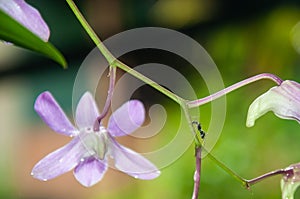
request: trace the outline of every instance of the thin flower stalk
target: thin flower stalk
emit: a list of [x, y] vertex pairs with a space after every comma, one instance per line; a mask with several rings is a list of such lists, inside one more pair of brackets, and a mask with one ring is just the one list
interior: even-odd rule
[[269, 79], [273, 81], [278, 85], [279, 85], [284, 81], [277, 76], [273, 74], [267, 73], [262, 73], [246, 79], [232, 85], [224, 89], [206, 97], [199, 99], [187, 102], [188, 107], [191, 108], [198, 107], [201, 105], [205, 104], [223, 96], [239, 88], [262, 79]]
[[195, 146], [195, 152], [196, 166], [194, 176], [194, 188], [193, 192], [192, 199], [198, 199], [200, 185], [201, 169], [201, 148], [203, 147], [199, 146]]
[[278, 175], [288, 175], [292, 173], [293, 173], [293, 169], [291, 168], [287, 168], [285, 169], [280, 169], [273, 171], [270, 172], [262, 175], [258, 177], [254, 178], [250, 180], [245, 180], [246, 184], [247, 183], [246, 187], [249, 188], [253, 185], [266, 179], [267, 178], [272, 177]]
[[111, 103], [112, 98], [115, 85], [116, 77], [116, 68], [111, 66], [110, 65], [109, 75], [108, 73], [109, 79], [109, 85], [108, 92], [105, 104], [101, 114], [100, 115], [96, 120], [94, 126], [94, 131], [98, 131], [100, 127], [101, 121], [107, 114], [109, 110]]

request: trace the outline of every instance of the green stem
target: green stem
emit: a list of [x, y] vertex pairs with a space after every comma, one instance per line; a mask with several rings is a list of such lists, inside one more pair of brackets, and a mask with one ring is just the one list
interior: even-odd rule
[[[192, 129], [192, 131], [195, 135], [195, 142], [197, 147], [201, 147], [201, 143], [202, 141], [198, 134], [195, 131], [192, 125], [192, 121], [188, 110], [193, 107], [200, 105], [199, 100], [193, 101], [188, 101], [180, 97], [163, 87], [158, 84], [152, 80], [131, 68], [125, 64], [115, 58], [111, 53], [104, 45], [92, 28], [90, 26], [81, 13], [73, 1], [74, 0], [66, 0], [71, 9], [85, 30], [108, 62], [111, 67], [117, 67], [125, 71], [149, 85], [170, 98], [179, 104], [183, 110], [185, 114], [187, 121]], [[231, 176], [245, 186], [248, 185], [246, 181], [235, 173], [221, 162], [215, 158], [215, 157], [208, 153], [208, 157], [212, 160]]]
[[77, 18], [90, 37], [96, 45], [100, 51], [104, 56], [111, 66], [116, 59], [110, 52], [103, 44], [102, 42], [94, 31], [85, 19], [83, 15], [81, 13], [78, 8], [73, 1], [74, 0], [66, 0], [69, 6]]
[[90, 37], [97, 46], [100, 51], [104, 56], [110, 65], [113, 66], [118, 67], [128, 73], [141, 80], [147, 84], [151, 86], [157, 90], [170, 98], [174, 101], [181, 105], [185, 103], [185, 100], [161, 86], [152, 80], [145, 76], [140, 73], [139, 73], [120, 61], [116, 59], [104, 45], [97, 35], [85, 19], [73, 1], [74, 0], [66, 0], [71, 9], [79, 21]]
[[159, 84], [152, 80], [140, 73], [136, 71], [122, 62], [116, 59], [115, 66], [121, 69], [130, 74], [138, 79], [142, 80], [144, 82], [157, 90], [170, 98], [174, 101], [176, 102], [183, 107], [183, 106], [181, 105], [186, 104], [184, 99], [180, 97], [163, 87], [159, 85]]
[[208, 152], [207, 151], [207, 156], [215, 163], [226, 172], [231, 176], [234, 178], [245, 187], [248, 188], [248, 184], [246, 180], [237, 174], [229, 168], [223, 163], [217, 159], [211, 154]]

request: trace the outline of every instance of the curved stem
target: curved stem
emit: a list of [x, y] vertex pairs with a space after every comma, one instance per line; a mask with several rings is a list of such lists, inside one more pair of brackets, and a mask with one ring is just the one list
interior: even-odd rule
[[170, 98], [174, 101], [178, 103], [180, 105], [182, 105], [185, 101], [184, 99], [178, 96], [172, 92], [161, 86], [159, 84], [152, 80], [140, 73], [131, 68], [122, 62], [116, 59], [115, 66], [118, 67], [126, 72], [127, 72], [138, 79], [142, 80], [144, 82], [150, 86], [154, 88]]
[[[94, 129], [99, 130], [101, 120], [108, 112], [113, 91], [115, 80], [115, 74], [116, 66], [144, 82], [170, 98], [181, 106], [185, 113], [188, 123], [192, 126], [191, 119], [188, 110], [191, 108], [197, 107], [201, 105], [212, 101], [228, 93], [241, 87], [256, 81], [263, 79], [269, 79], [280, 85], [283, 80], [273, 74], [265, 73], [254, 76], [244, 80], [226, 88], [207, 97], [199, 99], [192, 101], [188, 101], [178, 96], [155, 82], [147, 77], [136, 71], [120, 61], [116, 59], [104, 45], [90, 26], [78, 9], [73, 0], [66, 0], [68, 4], [79, 21], [90, 37], [97, 46], [100, 51], [104, 56], [109, 64], [111, 70], [110, 75], [110, 84], [107, 99], [103, 110], [101, 115], [97, 119], [94, 126]], [[238, 181], [245, 186], [248, 187], [252, 184], [256, 183], [265, 178], [271, 176], [279, 174], [282, 172], [281, 170], [273, 173], [266, 174], [257, 178], [248, 181], [242, 178], [209, 153], [208, 152], [208, 157], [214, 161], [218, 165]], [[196, 171], [199, 176], [195, 181], [194, 192], [195, 198], [198, 194], [198, 192], [195, 188], [199, 187], [200, 179], [200, 175], [201, 157], [199, 158], [196, 157]], [[200, 137], [195, 136], [195, 142], [198, 147], [201, 147]], [[193, 131], [196, 135], [195, 131]]]
[[213, 94], [203, 98], [187, 102], [189, 108], [194, 108], [212, 101], [229, 93], [237, 89], [246, 85], [257, 81], [263, 79], [269, 79], [273, 81], [278, 85], [279, 85], [284, 81], [275, 75], [268, 73], [263, 73], [246, 79], [241, 81], [226, 88]]
[[110, 66], [110, 70], [108, 75], [110, 79], [109, 84], [108, 92], [105, 104], [100, 116], [98, 117], [97, 118], [94, 125], [94, 131], [99, 131], [101, 120], [106, 116], [108, 112], [110, 107], [113, 94], [116, 78], [116, 67], [114, 67]]
[[270, 172], [262, 175], [253, 179], [249, 180], [245, 180], [246, 184], [247, 183], [246, 187], [249, 188], [250, 186], [255, 184], [267, 178], [281, 174], [288, 175], [294, 174], [293, 173], [293, 168], [288, 168], [284, 169], [280, 169], [273, 171]]
[[196, 165], [194, 177], [194, 188], [193, 192], [192, 199], [198, 199], [200, 183], [201, 169], [201, 146], [197, 146], [197, 144], [195, 147], [195, 151]]
[[270, 177], [282, 174], [285, 175], [293, 175], [294, 171], [292, 167], [289, 167], [284, 169], [280, 169], [273, 171], [267, 173], [255, 178], [248, 180], [245, 179], [240, 176], [227, 167], [226, 165], [214, 157], [212, 154], [208, 153], [207, 152], [207, 156], [212, 160], [220, 167], [225, 171], [231, 176], [233, 177], [239, 182], [246, 188], [248, 189], [253, 185], [266, 179]]
[[90, 26], [81, 13], [73, 1], [74, 0], [66, 0], [68, 4], [79, 21], [90, 37], [97, 46], [100, 51], [104, 56], [108, 62], [110, 66], [115, 66], [120, 68], [126, 72], [141, 80], [167, 96], [176, 102], [180, 104], [182, 104], [184, 100], [175, 94], [171, 92], [165, 88], [161, 86], [152, 80], [132, 69], [128, 66], [115, 58], [105, 46]]
[[115, 88], [116, 74], [116, 67], [110, 67], [109, 75], [110, 79], [109, 85], [107, 98], [105, 104], [105, 105], [101, 114], [98, 118], [99, 122], [104, 118], [107, 114], [108, 113], [112, 98], [113, 94], [114, 86]]
[[247, 181], [233, 171], [229, 168], [223, 163], [217, 159], [211, 154], [208, 152], [207, 151], [207, 156], [215, 163], [226, 172], [240, 183], [244, 186], [247, 187]]
[[110, 65], [114, 62], [116, 58], [112, 55], [108, 49], [102, 44], [102, 42], [94, 31], [90, 26], [81, 13], [78, 8], [73, 1], [74, 0], [66, 0], [69, 6], [77, 18], [90, 37], [99, 49], [106, 59]]

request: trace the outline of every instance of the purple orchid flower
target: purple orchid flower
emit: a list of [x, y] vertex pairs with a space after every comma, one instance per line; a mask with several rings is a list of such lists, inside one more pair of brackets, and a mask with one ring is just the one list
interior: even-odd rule
[[53, 97], [50, 92], [44, 92], [37, 97], [34, 108], [35, 110], [49, 127], [58, 133], [73, 137], [73, 138], [68, 144], [46, 156], [34, 166], [31, 174], [35, 178], [46, 181], [54, 178], [73, 169], [75, 178], [84, 186], [88, 187], [92, 186], [101, 180], [108, 168], [108, 158], [110, 157], [114, 160], [114, 164], [117, 169], [129, 175], [139, 179], [148, 180], [153, 179], [159, 176], [160, 172], [155, 165], [141, 155], [119, 144], [114, 138], [115, 137], [127, 135], [141, 126], [145, 118], [145, 111], [142, 103], [137, 100], [130, 100], [124, 104], [112, 114], [109, 120], [107, 129], [101, 125], [98, 131], [94, 131], [93, 127], [96, 120], [99, 115], [97, 106], [91, 94], [87, 92], [82, 96], [76, 109], [75, 120], [78, 128], [74, 127]]
[[24, 26], [39, 37], [46, 42], [48, 41], [50, 34], [49, 28], [41, 16], [38, 10], [28, 4], [23, 0], [0, 0], [0, 10], [1, 10], [13, 18], [18, 22]]
[[273, 87], [265, 93], [257, 98], [250, 106], [248, 112], [247, 120], [246, 124], [249, 128], [255, 124], [255, 120], [263, 115], [269, 111], [273, 111], [278, 117], [285, 119], [292, 119], [300, 122], [300, 84], [294, 81], [288, 80], [284, 81], [278, 86]]

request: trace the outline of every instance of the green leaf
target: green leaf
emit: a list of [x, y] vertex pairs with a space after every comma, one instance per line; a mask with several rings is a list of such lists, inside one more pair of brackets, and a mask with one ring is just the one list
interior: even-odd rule
[[55, 61], [65, 68], [67, 67], [67, 64], [65, 59], [61, 53], [50, 43], [49, 42], [45, 42], [26, 28], [20, 24], [8, 15], [1, 10], [0, 11], [0, 40], [2, 40], [7, 41], [19, 46], [42, 54]]

